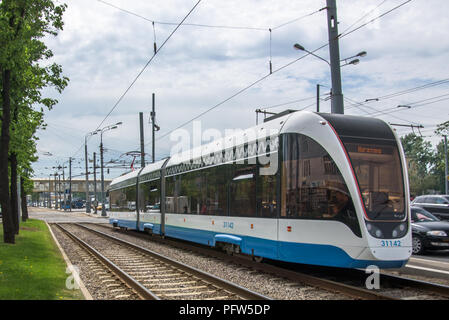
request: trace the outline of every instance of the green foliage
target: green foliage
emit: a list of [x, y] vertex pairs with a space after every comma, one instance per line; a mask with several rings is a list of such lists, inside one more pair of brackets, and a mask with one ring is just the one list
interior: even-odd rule
[[443, 123], [438, 125], [436, 130], [435, 133], [440, 136], [449, 136], [449, 121], [447, 121]]
[[[16, 174], [21, 174], [26, 181], [32, 174], [31, 163], [37, 160], [35, 131], [43, 125], [43, 116], [44, 108], [51, 109], [59, 102], [52, 98], [42, 96], [43, 88], [54, 87], [60, 94], [68, 83], [68, 79], [62, 75], [62, 67], [55, 63], [45, 63], [54, 55], [42, 40], [47, 35], [55, 36], [63, 27], [62, 15], [66, 8], [66, 4], [56, 5], [53, 0], [2, 0], [0, 4], [0, 103], [2, 107], [0, 115], [1, 125], [0, 148], [0, 202], [3, 212], [4, 241], [8, 243], [14, 243], [14, 235], [19, 229], [14, 217], [18, 215], [17, 206], [11, 204], [15, 194], [15, 180]], [[11, 170], [7, 170], [10, 163]]]
[[409, 166], [413, 166], [413, 173], [420, 178], [424, 177], [428, 174], [430, 169], [429, 164], [434, 156], [434, 151], [432, 150], [432, 146], [430, 142], [426, 142], [422, 137], [411, 133], [401, 138], [403, 148], [408, 160], [412, 164]]
[[[444, 176], [445, 170], [444, 139], [434, 148], [430, 142], [423, 140], [425, 139], [412, 133], [401, 138], [402, 145], [407, 159], [410, 188], [410, 193], [413, 195], [418, 195], [427, 193], [431, 191], [435, 191], [443, 194], [445, 190]], [[438, 126], [439, 130], [436, 131], [437, 134], [449, 129], [449, 121]]]
[[[52, 87], [61, 93], [68, 84], [69, 78], [62, 76], [62, 67], [55, 63], [44, 65], [42, 64], [53, 57], [53, 53], [42, 40], [47, 35], [57, 36], [58, 31], [63, 30], [63, 22], [62, 17], [67, 5], [55, 5], [54, 0], [39, 0], [35, 1], [19, 0], [0, 1], [0, 44], [0, 72], [7, 69], [11, 70], [11, 88], [10, 95], [11, 103], [12, 121], [10, 129], [11, 137], [9, 153], [15, 153], [18, 159], [20, 175], [28, 177], [32, 174], [31, 163], [37, 161], [36, 150], [37, 138], [35, 134], [38, 129], [44, 127], [44, 109], [50, 110], [58, 103], [57, 99], [42, 96], [42, 90], [47, 87]], [[4, 87], [0, 76], [0, 88]]]

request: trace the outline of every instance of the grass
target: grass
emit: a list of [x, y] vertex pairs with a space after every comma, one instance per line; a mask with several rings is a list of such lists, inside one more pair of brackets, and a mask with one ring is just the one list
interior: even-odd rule
[[70, 275], [65, 272], [67, 266], [44, 221], [30, 219], [26, 223], [21, 222], [19, 235], [16, 238], [16, 244], [12, 245], [3, 243], [3, 227], [0, 223], [0, 300], [65, 300], [84, 299], [80, 290], [69, 290], [66, 286], [66, 280]]

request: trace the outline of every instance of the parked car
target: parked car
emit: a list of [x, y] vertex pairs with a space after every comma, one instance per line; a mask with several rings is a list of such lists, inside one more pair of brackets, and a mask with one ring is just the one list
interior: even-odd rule
[[445, 220], [449, 220], [449, 195], [423, 195], [417, 197], [412, 201], [412, 205], [420, 207], [428, 211], [438, 218]]
[[83, 208], [84, 205], [82, 200], [76, 200], [72, 201], [72, 208], [76, 209], [80, 209]]
[[445, 221], [442, 221], [429, 212], [422, 208], [415, 206], [411, 206], [411, 220], [412, 232], [413, 254], [423, 254], [428, 249], [438, 250], [439, 249], [449, 249], [449, 222]]

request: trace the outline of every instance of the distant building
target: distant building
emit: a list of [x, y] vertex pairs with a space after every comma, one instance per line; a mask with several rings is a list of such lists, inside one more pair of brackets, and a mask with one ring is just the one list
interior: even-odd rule
[[[32, 180], [34, 184], [32, 194], [28, 199], [34, 204], [47, 206], [49, 197], [54, 204], [56, 200], [61, 202], [64, 198], [64, 192], [66, 195], [66, 200], [68, 196], [70, 185], [69, 180], [56, 180], [53, 178], [33, 178]], [[85, 179], [76, 178], [71, 180], [71, 191], [73, 200], [79, 199], [82, 200], [86, 200], [86, 183]], [[94, 191], [95, 189], [94, 180], [89, 180], [88, 183], [89, 193], [92, 199], [95, 196]], [[101, 196], [101, 180], [96, 180], [96, 194], [98, 200]], [[104, 181], [105, 189], [105, 193], [111, 183], [112, 179], [105, 179]]]

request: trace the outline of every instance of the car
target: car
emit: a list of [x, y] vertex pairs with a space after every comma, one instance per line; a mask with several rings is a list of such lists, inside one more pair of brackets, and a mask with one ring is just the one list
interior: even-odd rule
[[442, 221], [431, 213], [420, 207], [416, 206], [411, 206], [411, 217], [413, 254], [424, 254], [427, 249], [438, 250], [449, 249], [449, 222], [446, 221]]
[[438, 218], [445, 220], [449, 220], [449, 195], [423, 195], [417, 197], [412, 201], [412, 205], [420, 207], [428, 211]]

